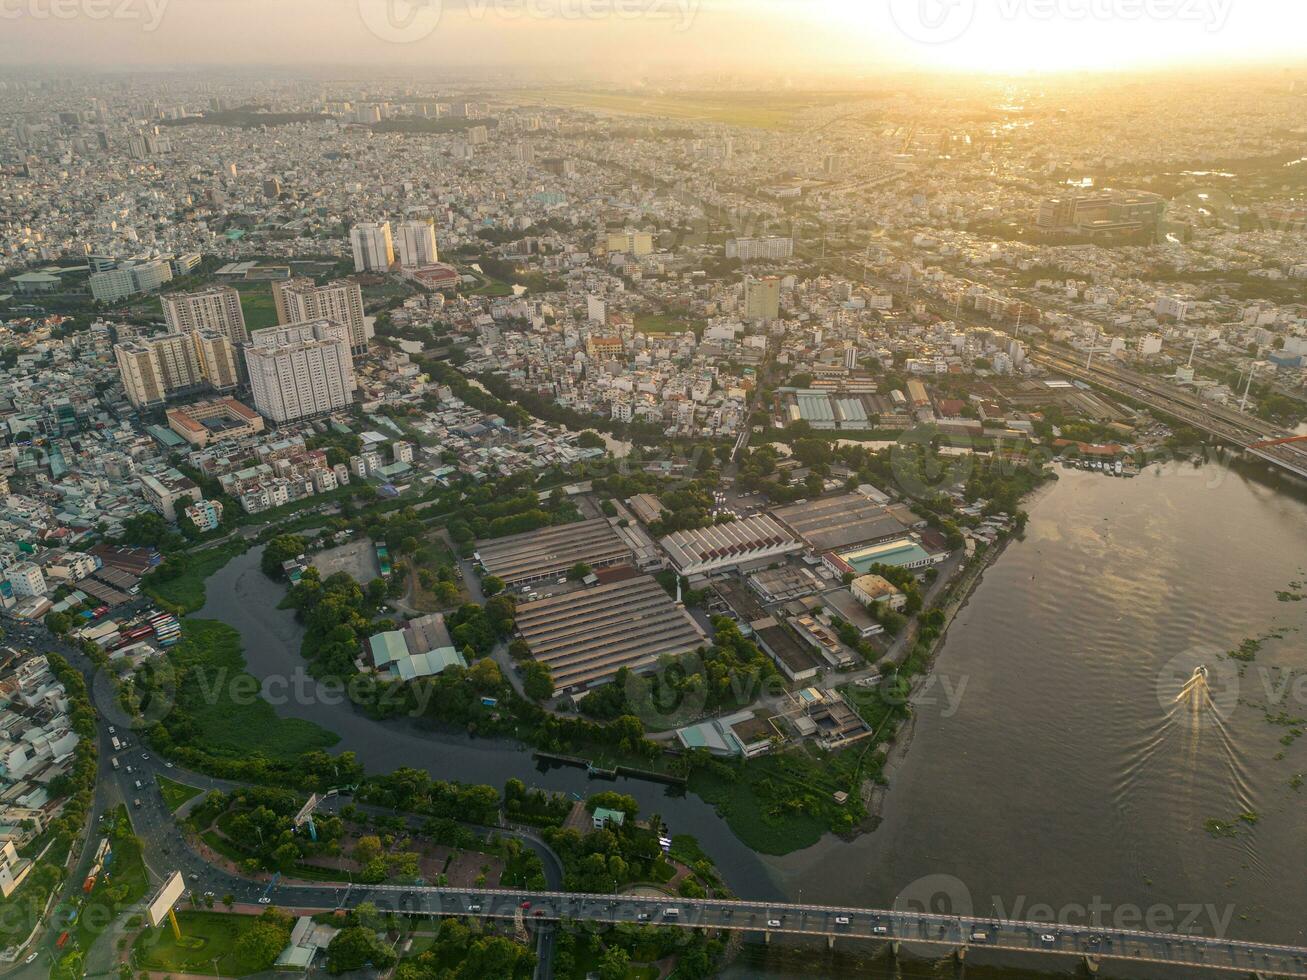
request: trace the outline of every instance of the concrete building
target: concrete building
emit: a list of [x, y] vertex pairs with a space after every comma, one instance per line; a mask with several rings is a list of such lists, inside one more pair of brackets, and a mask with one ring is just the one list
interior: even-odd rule
[[432, 220], [403, 221], [398, 227], [398, 248], [400, 265], [406, 268], [413, 268], [435, 264], [438, 260], [437, 245]]
[[45, 580], [41, 567], [31, 562], [18, 562], [8, 568], [6, 574], [15, 595], [20, 596], [39, 596], [44, 594], [46, 590]]
[[779, 277], [772, 276], [757, 278], [750, 276], [745, 278], [742, 313], [745, 319], [760, 320], [776, 320], [779, 315], [780, 287], [781, 281]]
[[218, 390], [229, 390], [241, 383], [235, 348], [226, 335], [210, 329], [187, 333], [171, 333], [125, 341], [114, 346], [114, 354], [127, 398], [136, 408], [150, 408], [163, 404], [171, 395], [197, 390], [205, 386]]
[[222, 398], [169, 409], [166, 416], [170, 428], [193, 446], [201, 449], [216, 441], [244, 438], [264, 431], [264, 420], [259, 414], [233, 398]]
[[356, 385], [348, 329], [342, 324], [325, 319], [255, 330], [245, 351], [247, 369], [256, 410], [275, 423], [284, 423], [334, 411], [352, 403]]
[[203, 494], [200, 488], [190, 479], [178, 471], [170, 469], [158, 475], [142, 474], [139, 479], [146, 501], [162, 516], [170, 522], [177, 522], [177, 503], [184, 501], [195, 503], [203, 500]]
[[906, 604], [907, 596], [884, 577], [874, 574], [866, 574], [856, 578], [849, 584], [850, 591], [854, 597], [865, 606], [872, 606], [878, 603], [883, 603], [889, 608], [895, 611], [901, 611]]
[[743, 262], [762, 260], [783, 260], [793, 256], [793, 239], [787, 237], [769, 236], [767, 237], [749, 237], [727, 240], [725, 247], [725, 257], [729, 259], [738, 259]]
[[157, 259], [130, 264], [126, 264], [94, 273], [87, 279], [94, 300], [106, 303], [117, 302], [135, 295], [155, 290], [173, 278], [172, 266], [166, 259]]
[[367, 353], [370, 337], [364, 310], [361, 289], [358, 283], [350, 280], [340, 280], [319, 286], [306, 277], [272, 283], [274, 302], [279, 324], [290, 324], [322, 319], [329, 319], [348, 326], [351, 352], [355, 354]]
[[389, 222], [373, 223], [369, 222], [355, 225], [351, 230], [351, 241], [355, 272], [369, 272], [386, 271], [393, 265], [395, 260], [391, 229]]
[[163, 294], [160, 298], [166, 322], [171, 332], [193, 332], [201, 330], [212, 330], [222, 333], [234, 344], [243, 344], [249, 339], [238, 290], [228, 286], [214, 286], [196, 292]]
[[625, 252], [637, 257], [651, 254], [653, 250], [653, 237], [651, 233], [634, 231], [625, 231], [607, 234], [607, 252]]

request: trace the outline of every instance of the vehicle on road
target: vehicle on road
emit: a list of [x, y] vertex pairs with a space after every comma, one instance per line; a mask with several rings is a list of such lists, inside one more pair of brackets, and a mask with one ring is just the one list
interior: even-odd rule
[[879, 935], [884, 935], [888, 933], [888, 928], [884, 925], [877, 925], [873, 927], [873, 933]]
[[673, 907], [668, 907], [663, 910], [663, 914], [664, 918], [678, 918], [680, 912], [679, 908]]
[[1040, 936], [1040, 941], [1045, 945], [1052, 945], [1056, 943], [1056, 938], [1054, 935], [1045, 933]]
[[270, 904], [271, 900], [268, 896], [263, 896], [258, 899], [258, 904]]
[[29, 964], [33, 963], [39, 956], [39, 951], [34, 951], [25, 958], [24, 963]]
[[850, 918], [847, 916], [838, 916], [834, 919], [837, 925], [848, 925], [850, 922]]
[[769, 928], [777, 928], [781, 926], [781, 921], [777, 919], [768, 919], [767, 924]]
[[637, 921], [648, 921], [650, 917], [649, 913], [643, 912], [637, 913]]
[[141, 799], [137, 798], [133, 802], [135, 808], [140, 808], [142, 805]]
[[482, 908], [481, 904], [471, 904], [467, 906], [467, 911], [473, 913], [477, 913], [481, 912]]
[[521, 910], [529, 910], [531, 907], [531, 901], [523, 901], [520, 905]]

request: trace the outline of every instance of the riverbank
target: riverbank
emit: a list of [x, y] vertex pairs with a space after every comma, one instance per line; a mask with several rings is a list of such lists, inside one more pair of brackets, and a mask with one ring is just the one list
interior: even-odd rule
[[[947, 637], [949, 629], [957, 615], [966, 605], [981, 582], [984, 572], [995, 564], [1006, 549], [1011, 537], [1005, 537], [996, 542], [964, 568], [958, 581], [951, 587], [943, 607], [944, 619], [937, 637], [932, 640], [924, 671], [917, 676], [918, 680], [907, 699], [911, 705], [913, 696], [922, 686], [930, 684], [937, 659]], [[896, 772], [906, 759], [916, 731], [916, 714], [912, 713], [887, 742], [890, 747], [883, 760], [881, 772], [883, 782], [874, 788], [867, 803], [867, 819], [874, 827], [879, 825]]]

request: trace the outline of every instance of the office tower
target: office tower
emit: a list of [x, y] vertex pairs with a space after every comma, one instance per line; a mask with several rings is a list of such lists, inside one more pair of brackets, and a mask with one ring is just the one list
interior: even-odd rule
[[779, 317], [780, 277], [770, 276], [761, 278], [745, 277], [744, 286], [743, 316], [747, 319], [773, 320]]
[[373, 271], [387, 271], [394, 262], [394, 252], [390, 222], [356, 224], [351, 231], [351, 241], [356, 272]]
[[398, 245], [400, 265], [406, 268], [411, 268], [434, 264], [438, 261], [437, 247], [433, 223], [430, 219], [406, 221], [399, 225]]
[[274, 303], [280, 325], [322, 319], [329, 319], [347, 326], [350, 333], [351, 352], [355, 354], [367, 353], [370, 336], [364, 314], [361, 288], [358, 283], [350, 280], [340, 280], [318, 287], [308, 278], [297, 278], [273, 283]]
[[191, 332], [199, 330], [214, 330], [223, 333], [235, 344], [244, 343], [248, 338], [239, 291], [229, 286], [215, 286], [195, 292], [166, 294], [160, 297], [166, 322], [171, 332]]
[[345, 325], [325, 319], [254, 330], [245, 351], [246, 365], [256, 410], [275, 423], [284, 423], [334, 411], [352, 403], [355, 385], [349, 330]]
[[651, 233], [645, 232], [626, 231], [617, 233], [610, 233], [607, 237], [607, 252], [626, 252], [638, 257], [650, 254], [653, 250], [653, 238]]

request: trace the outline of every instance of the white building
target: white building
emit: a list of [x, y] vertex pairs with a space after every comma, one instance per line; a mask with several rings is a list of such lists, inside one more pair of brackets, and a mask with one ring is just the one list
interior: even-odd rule
[[391, 229], [389, 222], [373, 223], [369, 222], [356, 225], [351, 229], [351, 241], [356, 272], [374, 271], [387, 271], [395, 261]]
[[[437, 245], [432, 220], [403, 221], [398, 227], [398, 242], [399, 260], [402, 267], [413, 268], [438, 263]], [[356, 251], [356, 266], [358, 260]]]
[[325, 319], [255, 330], [245, 351], [247, 370], [257, 412], [277, 424], [335, 411], [352, 403], [356, 385], [348, 329], [345, 325]]
[[10, 566], [7, 572], [8, 578], [16, 596], [39, 596], [44, 594], [46, 590], [45, 578], [40, 567], [33, 562], [20, 562]]
[[743, 261], [766, 260], [780, 260], [793, 257], [793, 238], [770, 236], [768, 237], [752, 237], [727, 240], [725, 247], [725, 258]]

